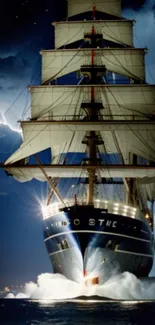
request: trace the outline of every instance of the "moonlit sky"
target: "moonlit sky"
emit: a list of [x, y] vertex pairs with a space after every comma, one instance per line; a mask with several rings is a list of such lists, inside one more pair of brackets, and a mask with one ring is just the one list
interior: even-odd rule
[[[40, 72], [41, 61], [39, 53], [40, 49], [49, 49], [53, 47], [53, 39], [51, 22], [57, 20], [61, 20], [66, 16], [65, 11], [65, 0], [22, 0], [1, 0], [0, 21], [0, 160], [6, 159], [14, 148], [14, 140], [17, 146], [20, 141], [19, 135], [8, 129], [6, 131], [1, 123], [9, 124], [14, 129], [19, 129], [17, 121], [29, 116], [29, 98], [27, 86], [31, 84], [40, 84]], [[27, 281], [34, 280], [37, 275], [43, 272], [50, 272], [51, 268], [43, 241], [41, 219], [37, 210], [37, 201], [36, 197], [40, 197], [45, 191], [45, 186], [36, 181], [22, 185], [7, 177], [1, 170], [0, 177], [0, 282], [0, 287], [22, 284]], [[147, 82], [155, 84], [155, 0], [122, 0], [123, 7], [122, 15], [127, 18], [136, 19], [135, 32], [135, 47], [148, 47], [149, 51], [146, 60], [146, 68]]]

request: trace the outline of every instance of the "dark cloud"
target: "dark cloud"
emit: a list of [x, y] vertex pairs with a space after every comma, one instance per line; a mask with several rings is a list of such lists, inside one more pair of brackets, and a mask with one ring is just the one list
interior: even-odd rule
[[25, 77], [25, 69], [27, 72], [27, 69], [31, 67], [30, 62], [25, 58], [20, 58], [20, 56], [15, 56], [17, 57], [11, 56], [10, 56], [6, 58], [0, 58], [0, 78], [5, 78], [6, 75], [12, 77], [12, 76], [17, 77]]
[[147, 0], [122, 0], [122, 7], [125, 8], [130, 8], [138, 10], [139, 9], [143, 7], [147, 2]]

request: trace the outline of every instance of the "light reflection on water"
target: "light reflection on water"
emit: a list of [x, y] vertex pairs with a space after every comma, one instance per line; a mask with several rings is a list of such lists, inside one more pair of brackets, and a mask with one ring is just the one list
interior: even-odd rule
[[37, 324], [44, 325], [155, 325], [155, 301], [133, 300], [128, 301], [122, 300], [116, 301], [103, 299], [101, 300], [96, 297], [91, 297], [87, 300], [82, 299], [66, 300], [61, 300], [61, 301], [42, 299], [39, 300], [7, 299], [0, 301], [0, 318], [3, 325], [33, 325]]

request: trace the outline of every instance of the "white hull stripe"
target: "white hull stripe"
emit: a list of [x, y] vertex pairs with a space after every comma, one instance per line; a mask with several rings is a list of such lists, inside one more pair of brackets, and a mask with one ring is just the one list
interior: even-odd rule
[[49, 254], [49, 256], [54, 255], [58, 253], [60, 253], [68, 250], [72, 248], [68, 248], [66, 249], [62, 249], [55, 252]]
[[[121, 250], [116, 250], [118, 249], [114, 250], [114, 252], [122, 253], [127, 254], [133, 255], [146, 257], [153, 258], [153, 255], [143, 254], [129, 251]], [[58, 251], [51, 253], [48, 255], [50, 256], [63, 252], [68, 250], [72, 248], [68, 248], [66, 249], [62, 249]], [[104, 248], [103, 249], [104, 251]]]
[[61, 235], [64, 235], [74, 233], [94, 233], [101, 234], [112, 235], [121, 237], [128, 238], [135, 240], [142, 241], [142, 242], [146, 242], [150, 243], [151, 242], [150, 240], [142, 239], [135, 237], [121, 234], [117, 233], [105, 232], [101, 231], [85, 230], [74, 230], [76, 231], [72, 230], [74, 231], [69, 231], [60, 233], [53, 235], [50, 236], [44, 240], [45, 242], [50, 239], [53, 238], [57, 237]]
[[128, 254], [140, 256], [153, 258], [153, 255], [144, 254], [133, 252], [122, 250], [115, 250], [115, 252]]

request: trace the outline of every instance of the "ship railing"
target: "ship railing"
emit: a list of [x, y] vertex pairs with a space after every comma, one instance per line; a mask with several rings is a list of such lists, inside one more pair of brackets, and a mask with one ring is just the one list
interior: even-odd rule
[[[97, 208], [103, 209], [103, 213], [110, 213], [116, 215], [120, 215], [122, 216], [140, 220], [145, 222], [147, 223], [148, 222], [145, 217], [143, 213], [138, 208], [127, 205], [121, 202], [116, 202], [105, 200], [95, 199], [94, 202], [94, 207]], [[43, 211], [43, 219], [47, 219], [59, 213], [62, 208], [63, 210], [64, 206], [61, 202], [55, 202], [43, 208], [42, 213]], [[69, 208], [70, 207], [75, 205], [75, 200], [73, 199], [66, 199], [68, 200], [64, 200], [65, 206]], [[86, 199], [81, 198], [77, 198], [77, 205], [83, 206], [82, 205], [87, 205]]]

